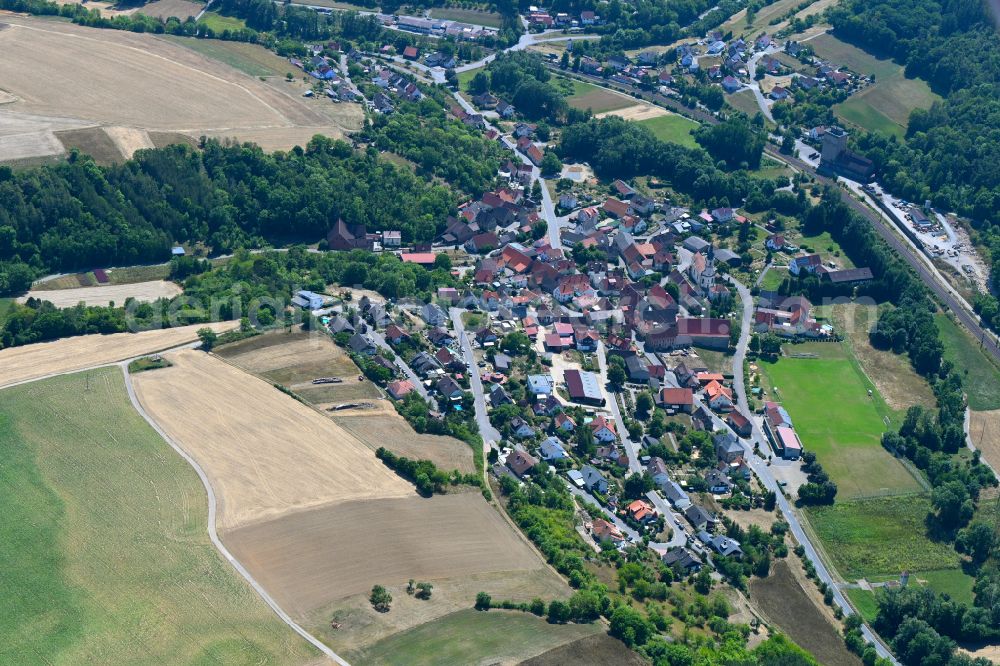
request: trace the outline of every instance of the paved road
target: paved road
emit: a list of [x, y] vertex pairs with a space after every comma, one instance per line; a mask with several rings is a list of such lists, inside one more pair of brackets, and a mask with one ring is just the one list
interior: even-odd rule
[[[770, 106], [768, 104], [763, 94], [758, 81], [752, 79], [751, 83], [745, 87], [753, 91], [759, 108], [762, 114], [770, 121], [774, 121]], [[756, 52], [748, 61], [747, 70], [751, 77], [755, 76], [757, 64], [763, 56], [771, 54], [779, 50], [778, 48], [772, 45], [761, 51]]]
[[[638, 451], [639, 445], [630, 439], [617, 400], [616, 393], [609, 390], [608, 394], [610, 399], [608, 406], [615, 420], [617, 430], [629, 460], [629, 471], [642, 473], [642, 467], [639, 461]], [[597, 353], [599, 362], [601, 380], [607, 384], [607, 362], [604, 341], [598, 343]]]
[[[818, 577], [833, 590], [835, 603], [842, 608], [845, 615], [852, 615], [854, 611], [810, 541], [792, 507], [784, 495], [783, 490], [778, 484], [765, 460], [753, 453], [753, 445], [741, 440], [745, 449], [745, 458], [754, 472], [768, 490], [775, 492], [778, 505], [796, 540], [803, 546], [806, 555], [814, 564]], [[750, 418], [753, 428], [752, 439], [762, 453], [769, 451], [770, 447], [758, 421], [749, 409], [743, 370], [751, 331], [750, 324], [753, 312], [753, 300], [748, 288], [731, 276], [729, 280], [737, 290], [742, 306], [741, 333], [733, 359], [733, 383], [739, 409]], [[869, 642], [873, 643], [879, 655], [896, 661], [887, 647], [867, 625], [862, 625], [862, 633]]]
[[477, 363], [476, 363], [471, 342], [461, 319], [461, 315], [465, 310], [458, 308], [451, 308], [449, 312], [456, 334], [461, 345], [465, 361], [468, 368], [470, 383], [475, 400], [475, 414], [480, 433], [484, 441], [484, 447], [487, 452], [492, 444], [498, 444], [502, 439], [501, 433], [493, 427], [489, 420], [484, 390]]
[[656, 491], [649, 491], [646, 495], [647, 499], [652, 503], [654, 507], [665, 519], [665, 524], [670, 527], [673, 533], [671, 540], [664, 544], [657, 544], [665, 546], [670, 549], [683, 546], [687, 544], [688, 536], [684, 527], [674, 522], [674, 513], [668, 502]]

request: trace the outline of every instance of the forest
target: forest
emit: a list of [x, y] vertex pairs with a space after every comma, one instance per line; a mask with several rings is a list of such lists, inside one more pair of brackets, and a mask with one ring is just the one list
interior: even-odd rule
[[[723, 171], [704, 150], [687, 148], [675, 143], [658, 140], [647, 127], [612, 116], [571, 125], [562, 131], [557, 151], [563, 159], [588, 162], [602, 179], [629, 178], [651, 174], [670, 182], [673, 188], [713, 207], [735, 205], [756, 190], [765, 189], [768, 199], [777, 187], [787, 186], [787, 179], [780, 179], [778, 184], [771, 180], [751, 178], [745, 170]], [[744, 169], [759, 162], [764, 141], [753, 141], [748, 145], [726, 144], [726, 136], [752, 136], [745, 120], [737, 118], [719, 125], [698, 137], [712, 154], [723, 163], [739, 161], [737, 168]]]
[[99, 167], [88, 158], [72, 154], [68, 162], [56, 166], [15, 171], [0, 166], [0, 295], [22, 292], [37, 275], [112, 265], [128, 265], [169, 260], [173, 242], [204, 243], [217, 253], [270, 244], [320, 241], [338, 218], [376, 230], [400, 229], [404, 242], [429, 241], [440, 231], [458, 202], [451, 191], [381, 159], [374, 148], [358, 153], [348, 143], [317, 136], [304, 148], [269, 154], [252, 144], [228, 145], [208, 140], [201, 151], [180, 145], [138, 152], [133, 159], [120, 165]]
[[[829, 15], [837, 36], [874, 53], [889, 56], [905, 66], [907, 76], [924, 78], [944, 99], [927, 110], [915, 109], [910, 116], [905, 140], [867, 132], [856, 139], [861, 150], [876, 163], [882, 183], [899, 196], [915, 201], [930, 200], [935, 206], [971, 218], [983, 244], [991, 254], [993, 287], [1000, 276], [1000, 89], [1000, 40], [987, 1], [977, 0], [845, 0], [831, 9]], [[1000, 306], [994, 296], [985, 293], [977, 298], [975, 305], [985, 324], [1000, 330]]]
[[15, 346], [92, 333], [113, 333], [245, 318], [252, 324], [263, 327], [283, 324], [283, 312], [293, 292], [299, 288], [322, 292], [331, 284], [359, 285], [393, 299], [414, 298], [428, 302], [437, 286], [456, 286], [457, 282], [447, 269], [438, 268], [432, 271], [411, 263], [403, 263], [395, 254], [377, 254], [365, 251], [319, 253], [309, 252], [302, 246], [294, 246], [287, 251], [273, 251], [253, 254], [243, 248], [223, 265], [213, 268], [210, 262], [175, 259], [171, 262], [171, 278], [183, 284], [184, 294], [173, 299], [161, 299], [153, 303], [136, 303], [128, 299], [124, 307], [80, 306], [59, 309], [46, 302], [30, 298], [24, 305], [12, 304], [0, 331], [0, 348]]

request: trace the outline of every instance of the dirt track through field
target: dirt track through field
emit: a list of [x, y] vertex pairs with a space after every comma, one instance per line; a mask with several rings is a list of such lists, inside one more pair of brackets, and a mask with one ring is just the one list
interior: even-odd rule
[[460, 577], [486, 571], [514, 571], [539, 569], [544, 565], [479, 494], [455, 494], [425, 498], [415, 497], [345, 502], [288, 515], [223, 534], [223, 541], [292, 616], [303, 615], [344, 597], [369, 591], [373, 580], [386, 585], [405, 583], [408, 579], [431, 580]]
[[53, 290], [34, 290], [17, 300], [22, 303], [32, 297], [51, 302], [58, 307], [71, 307], [83, 302], [89, 305], [105, 306], [112, 301], [118, 306], [122, 306], [127, 298], [131, 297], [143, 302], [151, 302], [161, 298], [170, 298], [183, 292], [175, 283], [161, 280], [138, 283]]
[[138, 398], [149, 415], [205, 469], [219, 498], [219, 529], [232, 529], [292, 512], [339, 501], [416, 496], [411, 484], [401, 479], [375, 458], [373, 451], [326, 417], [286, 395], [269, 384], [201, 351], [183, 351], [168, 355], [174, 367], [135, 375], [134, 382]]
[[207, 326], [218, 332], [232, 329], [237, 325], [232, 322], [219, 322], [135, 333], [122, 333], [107, 335], [88, 335], [0, 350], [0, 388], [8, 385], [37, 379], [55, 374], [61, 374], [112, 363], [182, 345], [197, 340], [197, 330]]

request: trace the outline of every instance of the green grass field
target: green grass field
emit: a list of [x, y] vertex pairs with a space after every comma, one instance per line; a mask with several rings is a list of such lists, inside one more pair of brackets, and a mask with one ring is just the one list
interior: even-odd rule
[[845, 67], [862, 75], [875, 75], [876, 81], [901, 71], [901, 66], [888, 59], [879, 59], [863, 50], [841, 40], [829, 33], [825, 33], [809, 40], [808, 44], [812, 47], [817, 56], [822, 59], [830, 61], [835, 66]]
[[0, 297], [0, 325], [3, 325], [7, 319], [8, 313], [15, 298]]
[[[216, 61], [221, 62], [251, 76], [261, 77], [278, 76], [283, 77], [289, 71], [296, 71], [285, 59], [260, 46], [248, 43], [166, 35], [162, 37]], [[231, 19], [219, 16], [225, 20]]]
[[598, 633], [602, 630], [600, 625], [552, 625], [530, 614], [520, 612], [493, 611], [481, 612], [470, 609], [457, 612], [384, 639], [364, 650], [352, 655], [350, 662], [407, 666], [461, 666], [484, 663], [515, 663], [572, 641]]
[[844, 589], [846, 595], [865, 621], [869, 623], [873, 622], [876, 618], [878, 610], [878, 605], [874, 591], [859, 589]]
[[829, 34], [824, 34], [808, 41], [818, 56], [831, 62], [836, 66], [843, 66], [863, 75], [875, 75], [875, 84], [834, 107], [836, 115], [850, 124], [870, 130], [879, 131], [902, 138], [905, 132], [910, 112], [916, 108], [929, 108], [934, 101], [940, 99], [923, 80], [906, 78], [902, 67], [888, 59], [878, 58]]
[[785, 14], [799, 4], [800, 0], [778, 0], [775, 2], [762, 8], [753, 17], [749, 24], [746, 19], [745, 13], [737, 13], [721, 26], [720, 30], [724, 33], [732, 31], [734, 36], [755, 37], [763, 31], [768, 31], [770, 21]]
[[[763, 363], [761, 367], [768, 377], [768, 381], [789, 413], [806, 450], [815, 452], [821, 464], [838, 487], [838, 499], [874, 494], [906, 493], [920, 490], [921, 486], [903, 465], [884, 450], [880, 443], [881, 434], [887, 429], [882, 417], [891, 413], [874, 386], [866, 379], [847, 349], [837, 343], [817, 343], [810, 345], [786, 345], [785, 354], [820, 353], [823, 358], [782, 358], [775, 363]], [[868, 389], [873, 391], [872, 397], [868, 397]]]
[[228, 16], [224, 16], [216, 12], [210, 11], [206, 11], [198, 22], [204, 25], [217, 33], [221, 33], [227, 30], [241, 30], [246, 28], [245, 22], [240, 18]]
[[565, 99], [571, 107], [582, 110], [590, 109], [594, 114], [616, 110], [636, 105], [639, 101], [625, 95], [607, 90], [585, 82], [574, 79], [569, 79], [572, 86], [572, 93]]
[[[756, 114], [760, 112], [760, 108], [752, 91], [748, 90], [741, 90], [732, 94], [725, 94], [726, 103], [731, 107], [737, 110], [745, 113], [751, 118]], [[773, 127], [773, 123], [767, 121], [766, 123]]]
[[[925, 586], [940, 594], [948, 594], [952, 599], [971, 606], [974, 600], [973, 587], [975, 579], [960, 569], [944, 569], [918, 572], [911, 572], [909, 579], [908, 586]], [[851, 589], [844, 590], [847, 595], [866, 621], [871, 622], [875, 620], [878, 609], [878, 601], [879, 587], [873, 590]], [[872, 582], [883, 580], [898, 580], [898, 576], [873, 577]]]
[[[929, 498], [925, 495], [910, 495], [839, 501], [831, 506], [809, 507], [806, 511], [810, 524], [820, 539], [828, 556], [842, 577], [848, 580], [898, 576], [904, 569], [911, 572], [949, 570], [960, 574], [958, 554], [946, 543], [933, 542], [927, 538], [924, 520], [931, 507]], [[940, 575], [934, 576], [939, 584], [951, 586], [957, 581]]]
[[486, 12], [475, 10], [456, 8], [434, 8], [429, 11], [431, 17], [443, 20], [451, 20], [490, 27], [499, 28], [502, 26], [503, 17], [499, 14], [492, 12]]
[[945, 314], [938, 314], [936, 320], [945, 349], [944, 358], [953, 362], [958, 369], [964, 373], [963, 387], [967, 394], [970, 408], [977, 411], [983, 411], [1000, 409], [1000, 370], [988, 355], [979, 349], [979, 345], [968, 333]]
[[834, 107], [835, 114], [850, 123], [874, 131], [879, 131], [902, 138], [905, 134], [910, 114], [916, 108], [928, 108], [940, 97], [933, 93], [923, 80], [906, 78], [901, 70], [885, 78], [877, 79], [874, 85], [852, 96], [846, 101]]
[[0, 593], [5, 609], [0, 615], [0, 664], [147, 663], [303, 663], [319, 655], [282, 623], [211, 546], [206, 531], [207, 507], [204, 489], [194, 471], [134, 411], [126, 395], [121, 369], [114, 367], [50, 379], [4, 390], [0, 395], [0, 499], [5, 518], [0, 522]]
[[639, 124], [648, 127], [658, 139], [675, 143], [692, 148], [700, 147], [691, 133], [699, 128], [699, 124], [685, 117], [675, 114], [669, 114], [662, 116], [639, 121]]
[[479, 67], [473, 69], [457, 73], [457, 76], [459, 84], [459, 90], [467, 93], [469, 90], [469, 84], [478, 72], [482, 71], [485, 67]]

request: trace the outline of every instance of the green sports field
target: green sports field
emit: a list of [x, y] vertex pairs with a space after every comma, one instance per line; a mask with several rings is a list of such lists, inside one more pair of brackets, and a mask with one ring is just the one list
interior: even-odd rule
[[301, 664], [319, 655], [279, 620], [210, 544], [206, 530], [207, 508], [205, 492], [195, 472], [132, 410], [119, 367], [113, 367], [45, 380], [0, 391], [0, 504], [5, 515], [0, 523], [0, 594], [4, 609], [0, 616], [0, 664], [158, 663]]
[[785, 354], [818, 354], [821, 358], [782, 358], [775, 363], [763, 363], [762, 367], [783, 405], [788, 411], [805, 450], [815, 452], [820, 463], [838, 487], [838, 502], [847, 498], [866, 495], [902, 493], [922, 490], [921, 486], [902, 464], [885, 451], [879, 440], [886, 429], [883, 417], [891, 413], [874, 386], [865, 377], [847, 349], [839, 343], [814, 343], [802, 345], [785, 345]]

